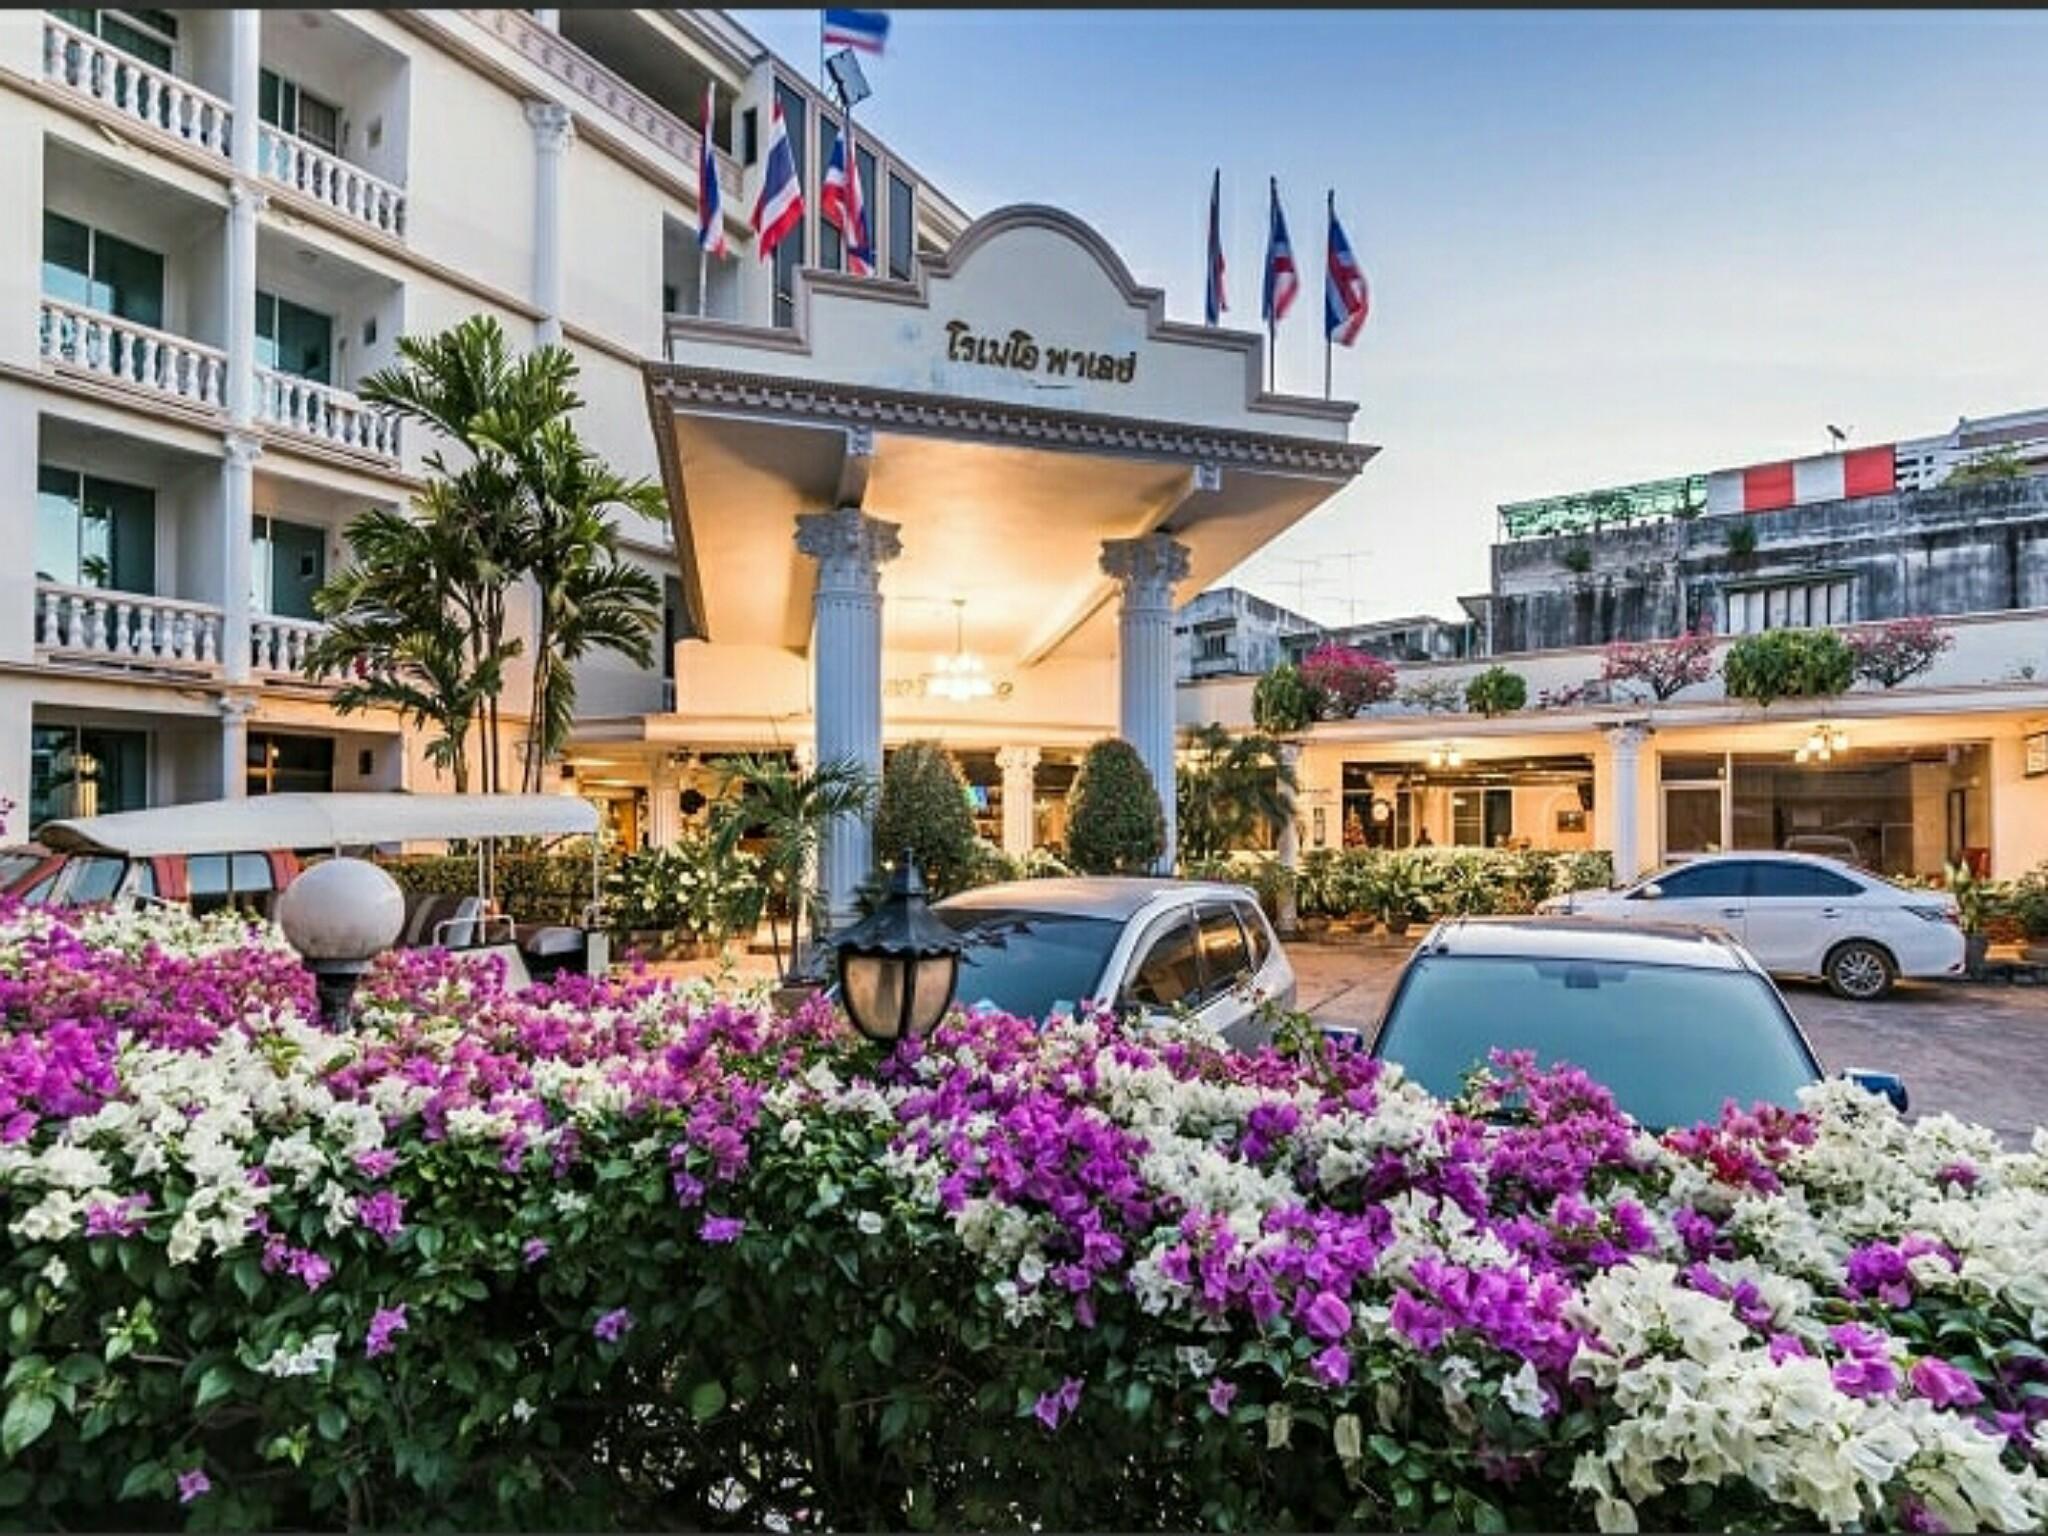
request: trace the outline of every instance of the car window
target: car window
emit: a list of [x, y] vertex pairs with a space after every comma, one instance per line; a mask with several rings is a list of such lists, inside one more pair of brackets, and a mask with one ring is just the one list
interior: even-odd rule
[[1790, 863], [1758, 862], [1754, 866], [1751, 894], [1760, 897], [1844, 897], [1860, 895], [1862, 888], [1849, 879], [1820, 866]]
[[22, 899], [25, 904], [31, 906], [42, 906], [48, 902], [53, 892], [59, 870], [44, 877], [23, 893]]
[[187, 860], [187, 890], [190, 908], [196, 914], [202, 915], [225, 908], [230, 902], [229, 858], [220, 854], [190, 855]]
[[1041, 1020], [1060, 1010], [1075, 1011], [1085, 1001], [1096, 1000], [1105, 970], [1122, 932], [1122, 924], [1106, 918], [981, 908], [962, 909], [935, 907], [934, 913], [963, 938], [956, 995], [965, 1006], [986, 1005], [1017, 1016]]
[[1724, 861], [1683, 865], [1653, 877], [1664, 899], [1689, 899], [1738, 897], [1746, 894], [1749, 861]]
[[1750, 972], [1611, 961], [1427, 955], [1415, 960], [1375, 1045], [1375, 1053], [1400, 1064], [1425, 1089], [1444, 1098], [1458, 1093], [1463, 1075], [1495, 1049], [1533, 1051], [1540, 1064], [1570, 1063], [1609, 1087], [1621, 1109], [1654, 1130], [1714, 1119], [1726, 1101], [1796, 1106], [1797, 1091], [1818, 1075], [1784, 1006], [1766, 980]]
[[45, 854], [24, 851], [0, 853], [0, 892], [27, 876], [44, 862]]
[[109, 901], [115, 895], [126, 867], [126, 860], [119, 857], [94, 855], [77, 857], [67, 861], [68, 877], [63, 896], [64, 905], [75, 906]]
[[1250, 945], [1252, 969], [1262, 970], [1271, 954], [1272, 938], [1262, 915], [1253, 904], [1241, 904], [1236, 908]]
[[275, 888], [269, 858], [261, 853], [235, 853], [231, 860], [231, 876], [234, 889], [238, 895], [267, 891]]
[[158, 894], [154, 867], [151, 861], [146, 859], [136, 861], [134, 868], [135, 874], [130, 888], [133, 894], [146, 897], [154, 897]]
[[1201, 977], [1194, 929], [1185, 915], [1175, 917], [1166, 931], [1153, 938], [1132, 973], [1128, 994], [1131, 1000], [1146, 1007], [1167, 1010], [1182, 1004], [1198, 1004], [1201, 996]]
[[1245, 980], [1252, 970], [1247, 943], [1237, 915], [1229, 906], [1203, 908], [1199, 920], [1199, 938], [1204, 978], [1203, 998], [1213, 998]]

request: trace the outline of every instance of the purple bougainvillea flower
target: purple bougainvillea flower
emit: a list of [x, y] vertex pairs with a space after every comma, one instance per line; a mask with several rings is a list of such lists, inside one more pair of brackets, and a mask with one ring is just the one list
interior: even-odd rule
[[1207, 1400], [1213, 1411], [1220, 1415], [1227, 1415], [1239, 1391], [1237, 1386], [1221, 1378], [1216, 1378], [1210, 1382], [1207, 1392]]
[[619, 1307], [607, 1312], [597, 1320], [593, 1327], [593, 1333], [599, 1339], [606, 1342], [616, 1342], [633, 1328], [635, 1321], [629, 1308]]
[[699, 1228], [699, 1236], [702, 1241], [713, 1244], [728, 1244], [737, 1240], [746, 1226], [743, 1219], [723, 1216], [706, 1216]]
[[550, 1245], [546, 1239], [539, 1237], [534, 1237], [526, 1240], [522, 1247], [523, 1262], [529, 1267], [548, 1257], [551, 1251]]
[[366, 1334], [365, 1355], [373, 1358], [391, 1352], [393, 1335], [408, 1329], [406, 1304], [401, 1304], [393, 1308], [379, 1308], [374, 1314]]
[[1350, 1380], [1352, 1369], [1349, 1353], [1341, 1346], [1333, 1344], [1313, 1357], [1310, 1362], [1312, 1370], [1325, 1385], [1333, 1387], [1345, 1385]]
[[393, 1240], [404, 1228], [404, 1199], [391, 1190], [381, 1190], [358, 1202], [358, 1218], [363, 1226], [388, 1241]]
[[1303, 1326], [1310, 1336], [1325, 1343], [1342, 1338], [1349, 1332], [1352, 1321], [1351, 1310], [1344, 1300], [1331, 1291], [1320, 1291], [1314, 1295], [1300, 1314]]
[[1909, 1379], [1915, 1392], [1942, 1408], [1974, 1406], [1982, 1401], [1982, 1392], [1973, 1380], [1961, 1370], [1945, 1361], [1929, 1357], [1916, 1362], [1909, 1373]]
[[1768, 1353], [1773, 1364], [1783, 1364], [1786, 1360], [1809, 1358], [1809, 1351], [1799, 1338], [1791, 1334], [1779, 1332], [1771, 1334], [1768, 1344]]
[[203, 1468], [195, 1467], [179, 1475], [177, 1485], [180, 1504], [191, 1504], [211, 1490], [211, 1482]]

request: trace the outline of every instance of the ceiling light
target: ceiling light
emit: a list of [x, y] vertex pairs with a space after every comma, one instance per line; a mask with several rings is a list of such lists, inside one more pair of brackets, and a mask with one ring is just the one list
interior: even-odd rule
[[994, 687], [980, 658], [964, 649], [964, 599], [955, 599], [956, 619], [956, 643], [954, 652], [936, 658], [933, 670], [925, 679], [927, 693], [937, 697], [960, 701], [989, 697], [994, 693]]

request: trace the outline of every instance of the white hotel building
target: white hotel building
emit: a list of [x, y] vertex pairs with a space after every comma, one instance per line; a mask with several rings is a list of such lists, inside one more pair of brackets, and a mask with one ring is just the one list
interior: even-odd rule
[[[879, 759], [886, 742], [937, 736], [962, 754], [993, 833], [1017, 848], [1057, 831], [1059, 795], [1087, 741], [1121, 730], [1172, 792], [1172, 608], [1328, 498], [1372, 455], [1348, 440], [1352, 405], [1268, 394], [1259, 337], [1171, 322], [1101, 235], [1055, 209], [1006, 208], [971, 219], [880, 141], [861, 134], [858, 160], [877, 246], [878, 277], [852, 281], [816, 208], [838, 114], [807, 77], [716, 11], [47, 10], [0, 15], [0, 193], [10, 208], [0, 270], [0, 536], [17, 555], [0, 564], [0, 789], [23, 819], [282, 789], [445, 787], [392, 716], [340, 716], [302, 669], [314, 591], [343, 556], [342, 529], [365, 508], [407, 504], [432, 443], [365, 410], [350, 386], [394, 359], [395, 340], [491, 313], [517, 343], [561, 341], [579, 360], [583, 435], [620, 470], [663, 477], [673, 523], [621, 531], [672, 596], [660, 668], [595, 663], [578, 672], [581, 718], [558, 785], [602, 800], [628, 842], [675, 835], [706, 754], [753, 747]], [[805, 229], [762, 264], [746, 227], [779, 100], [807, 189]], [[720, 87], [716, 138], [733, 259], [715, 263], [698, 310], [696, 121], [707, 80]], [[939, 659], [964, 646], [984, 668], [986, 694], [945, 698]], [[827, 860], [836, 896], [864, 869], [865, 849], [848, 843]]]

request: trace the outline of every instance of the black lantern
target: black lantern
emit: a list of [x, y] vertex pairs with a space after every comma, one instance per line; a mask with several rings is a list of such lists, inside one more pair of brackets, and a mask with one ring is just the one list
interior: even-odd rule
[[886, 1043], [924, 1035], [934, 1027], [952, 1001], [956, 986], [961, 938], [930, 912], [923, 882], [912, 855], [907, 849], [881, 904], [874, 913], [839, 937], [836, 946], [841, 1000], [857, 1029], [871, 1040]]

